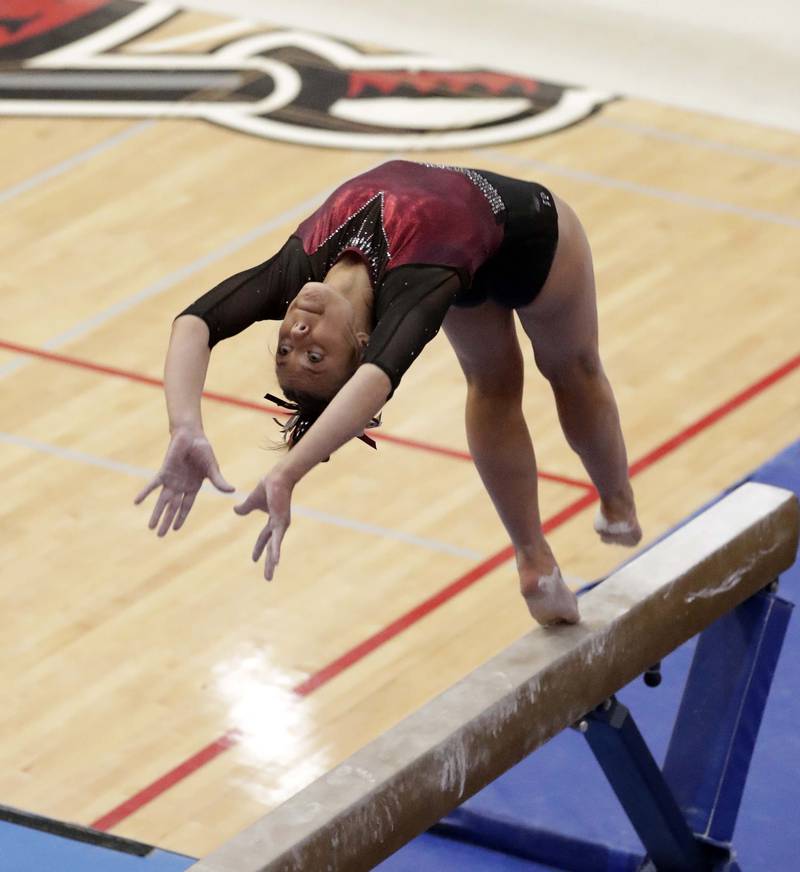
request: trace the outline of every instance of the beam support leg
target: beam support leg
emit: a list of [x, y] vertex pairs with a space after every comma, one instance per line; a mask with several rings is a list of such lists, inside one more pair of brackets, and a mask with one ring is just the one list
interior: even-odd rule
[[644, 845], [653, 868], [661, 872], [711, 872], [712, 865], [703, 848], [691, 831], [682, 812], [626, 706], [613, 697], [603, 705], [585, 717], [579, 726], [594, 754]]
[[665, 777], [692, 830], [716, 845], [730, 845], [759, 729], [793, 606], [768, 589], [750, 598], [709, 626], [699, 638], [663, 767]]

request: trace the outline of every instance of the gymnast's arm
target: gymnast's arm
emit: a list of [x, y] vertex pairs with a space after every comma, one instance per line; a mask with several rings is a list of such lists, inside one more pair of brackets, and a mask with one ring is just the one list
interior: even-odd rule
[[382, 408], [392, 391], [392, 384], [387, 374], [375, 364], [362, 364], [334, 397], [300, 442], [264, 477], [246, 499], [234, 509], [239, 515], [246, 515], [255, 509], [267, 512], [270, 518], [257, 538], [252, 554], [253, 561], [257, 562], [266, 547], [264, 578], [271, 580], [280, 557], [281, 543], [291, 521], [291, 499], [294, 486], [310, 470], [351, 439], [360, 435]]
[[361, 365], [331, 401], [305, 436], [273, 469], [273, 474], [279, 476], [292, 487], [312, 468], [350, 440], [362, 434], [372, 420], [382, 409], [392, 390], [392, 385], [386, 373], [376, 365], [368, 363]]
[[140, 504], [155, 488], [162, 487], [149, 521], [150, 530], [158, 527], [158, 535], [163, 537], [171, 529], [179, 530], [189, 513], [203, 481], [208, 478], [219, 491], [231, 492], [235, 489], [223, 477], [212, 448], [204, 433], [201, 414], [201, 398], [210, 356], [209, 329], [203, 320], [193, 315], [183, 315], [174, 321], [166, 359], [164, 383], [170, 435], [170, 442], [161, 468], [156, 476], [136, 497], [135, 503]]
[[259, 535], [253, 548], [253, 562], [257, 563], [266, 547], [267, 555], [264, 564], [264, 578], [271, 582], [281, 554], [281, 544], [291, 521], [292, 490], [303, 476], [351, 439], [362, 434], [369, 423], [382, 409], [392, 390], [392, 384], [385, 372], [374, 364], [366, 363], [361, 365], [342, 387], [302, 439], [256, 486], [245, 500], [233, 509], [238, 515], [246, 515], [256, 509], [269, 514], [269, 520]]
[[235, 489], [222, 476], [212, 448], [204, 433], [201, 415], [201, 398], [212, 348], [220, 341], [235, 335], [257, 321], [284, 317], [289, 298], [308, 278], [308, 260], [299, 241], [293, 236], [275, 256], [262, 264], [228, 278], [202, 296], [179, 315], [174, 322], [165, 367], [165, 389], [170, 435], [170, 441], [162, 467], [154, 478], [134, 499], [138, 505], [156, 488], [161, 490], [149, 522], [150, 529], [158, 528], [158, 536], [164, 536], [170, 528], [178, 530], [183, 524], [206, 477], [221, 491], [230, 492]]
[[252, 556], [257, 562], [267, 546], [264, 575], [267, 580], [271, 579], [279, 559], [281, 542], [290, 523], [291, 494], [295, 484], [311, 469], [352, 438], [361, 434], [389, 398], [407, 369], [437, 332], [461, 284], [459, 276], [451, 269], [432, 267], [419, 272], [412, 268], [395, 270], [382, 288], [382, 307], [363, 362], [331, 401], [303, 438], [270, 472], [235, 511], [243, 516], [256, 509], [268, 512], [269, 520], [256, 541]]
[[165, 362], [164, 383], [170, 435], [180, 430], [191, 432], [202, 432], [201, 399], [211, 353], [208, 327], [202, 319], [193, 315], [182, 315], [174, 320]]

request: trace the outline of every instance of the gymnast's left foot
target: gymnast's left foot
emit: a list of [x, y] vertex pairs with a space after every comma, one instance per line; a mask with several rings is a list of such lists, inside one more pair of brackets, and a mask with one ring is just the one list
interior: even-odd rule
[[571, 624], [578, 623], [580, 619], [576, 594], [566, 584], [557, 565], [553, 564], [549, 571], [542, 571], [541, 567], [537, 568], [534, 563], [517, 560], [520, 577], [520, 590], [532, 616], [540, 625], [547, 626], [563, 623]]

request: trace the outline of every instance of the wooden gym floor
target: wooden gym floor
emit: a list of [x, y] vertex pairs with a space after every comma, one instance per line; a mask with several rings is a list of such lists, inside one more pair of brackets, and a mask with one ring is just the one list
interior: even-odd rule
[[[386, 158], [389, 153], [314, 147], [270, 140], [192, 119], [40, 117], [2, 117], [0, 333], [2, 515], [3, 695], [0, 803], [114, 831], [191, 856], [203, 855], [531, 628], [502, 530], [466, 454], [462, 417], [464, 386], [454, 357], [441, 334], [412, 369], [386, 410], [377, 454], [353, 443], [302, 482], [276, 581], [268, 586], [248, 557], [261, 520], [233, 515], [233, 500], [212, 492], [200, 498], [184, 530], [161, 541], [145, 528], [149, 510], [132, 506], [133, 496], [159, 466], [168, 440], [160, 380], [171, 319], [190, 301], [224, 277], [268, 257], [332, 186]], [[797, 135], [621, 98], [581, 123], [547, 136], [483, 148], [407, 153], [404, 157], [483, 168], [540, 181], [574, 205], [587, 227], [597, 261], [602, 355], [620, 405], [646, 543], [797, 438], [800, 407], [797, 277], [800, 266], [800, 140]], [[214, 352], [204, 421], [226, 477], [246, 493], [279, 456], [268, 448], [277, 433], [261, 396], [276, 385], [270, 363], [275, 325], [259, 325]], [[536, 372], [528, 346], [526, 407], [542, 472], [541, 499], [554, 551], [575, 583], [603, 576], [629, 553], [601, 545], [591, 530], [595, 502], [587, 478], [561, 434], [547, 385]], [[139, 46], [225, 23], [206, 14], [185, 13], [140, 38]]]

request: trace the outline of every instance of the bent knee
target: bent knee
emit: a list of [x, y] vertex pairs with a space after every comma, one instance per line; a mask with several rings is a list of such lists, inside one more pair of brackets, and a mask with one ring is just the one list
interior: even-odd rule
[[523, 391], [524, 372], [521, 363], [519, 367], [513, 366], [464, 373], [467, 384], [469, 397], [482, 397], [508, 401], [521, 402]]
[[550, 383], [554, 389], [571, 387], [593, 382], [605, 377], [600, 357], [596, 350], [591, 349], [551, 362], [547, 362], [537, 359], [537, 365], [541, 373]]
[[500, 396], [508, 398], [522, 395], [524, 376], [524, 366], [521, 351], [518, 346], [510, 346], [502, 352], [470, 359], [463, 355], [459, 359], [460, 364], [470, 392], [488, 396]]

